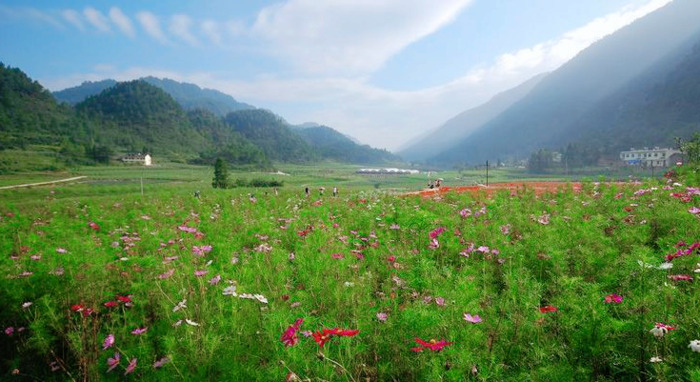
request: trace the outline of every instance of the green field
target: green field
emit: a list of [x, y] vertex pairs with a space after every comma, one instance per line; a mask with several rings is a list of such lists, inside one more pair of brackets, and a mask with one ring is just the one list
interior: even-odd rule
[[[368, 177], [354, 174], [356, 167], [330, 164], [318, 167], [278, 166], [283, 175], [231, 171], [230, 178], [284, 180], [277, 196], [271, 188], [211, 189], [212, 168], [173, 165], [148, 168], [119, 166], [82, 168], [60, 175], [89, 177], [76, 183], [0, 191], [0, 299], [5, 307], [0, 312], [0, 380], [85, 381], [137, 379], [203, 381], [467, 381], [700, 381], [700, 355], [691, 341], [700, 340], [700, 297], [693, 277], [699, 272], [700, 202], [696, 172], [683, 168], [675, 178], [638, 183], [585, 183], [581, 194], [568, 190], [537, 196], [531, 191], [501, 192], [492, 196], [450, 193], [429, 199], [401, 194], [425, 187], [427, 174], [405, 177]], [[481, 180], [482, 171], [438, 173], [447, 186], [468, 185]], [[493, 182], [513, 180], [519, 173], [500, 169], [491, 173]], [[340, 197], [330, 196], [332, 186], [340, 187]], [[5, 183], [25, 182], [16, 174]], [[308, 199], [302, 190], [308, 185], [314, 191]], [[39, 174], [30, 179], [42, 180], [52, 174]]]

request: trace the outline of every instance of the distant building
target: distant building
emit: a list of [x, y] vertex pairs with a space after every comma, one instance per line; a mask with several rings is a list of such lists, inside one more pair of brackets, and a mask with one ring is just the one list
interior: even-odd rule
[[121, 158], [122, 162], [127, 163], [131, 163], [142, 164], [145, 166], [151, 166], [152, 164], [152, 157], [148, 154], [143, 154], [139, 153], [137, 154], [128, 154]]
[[360, 169], [355, 172], [359, 174], [376, 175], [405, 175], [418, 174], [421, 172], [417, 170], [400, 169], [396, 168], [385, 168], [381, 169]]
[[681, 152], [675, 149], [655, 147], [651, 149], [647, 148], [641, 149], [632, 148], [628, 151], [622, 151], [620, 154], [620, 159], [628, 165], [652, 166], [657, 167], [667, 167], [676, 163], [681, 157]]

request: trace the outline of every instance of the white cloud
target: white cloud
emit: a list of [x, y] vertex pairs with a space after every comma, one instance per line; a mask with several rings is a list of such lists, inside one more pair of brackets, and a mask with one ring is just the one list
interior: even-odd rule
[[112, 21], [123, 33], [129, 37], [134, 38], [136, 35], [133, 25], [130, 18], [123, 13], [120, 9], [116, 7], [112, 7], [109, 12], [109, 16]]
[[28, 20], [42, 24], [47, 24], [58, 29], [64, 29], [64, 25], [55, 18], [52, 14], [30, 7], [12, 7], [0, 5], [0, 20], [4, 21], [9, 20]]
[[163, 32], [161, 28], [159, 19], [153, 14], [146, 11], [137, 13], [136, 17], [147, 34], [159, 42], [163, 44], [169, 44], [169, 41]]
[[451, 22], [472, 0], [415, 0], [411, 1], [397, 0], [378, 1], [374, 0], [290, 0], [285, 3], [267, 7], [260, 11], [252, 30], [253, 35], [271, 43], [270, 52], [294, 63], [298, 69], [308, 73], [348, 73], [361, 74], [371, 72], [379, 68], [391, 57], [410, 44], [434, 32]]
[[89, 23], [93, 25], [98, 31], [107, 33], [111, 31], [109, 20], [99, 11], [91, 7], [88, 7], [84, 9], [83, 13]]
[[217, 45], [222, 45], [222, 38], [220, 28], [218, 23], [212, 20], [204, 20], [201, 24], [202, 33], [209, 38], [211, 42]]
[[76, 11], [72, 9], [67, 9], [61, 12], [61, 13], [64, 19], [71, 24], [81, 31], [85, 31], [85, 27], [79, 13]]
[[184, 15], [173, 15], [171, 19], [169, 27], [169, 31], [174, 35], [178, 37], [189, 44], [193, 46], [199, 45], [199, 42], [195, 36], [191, 33], [190, 28], [192, 24], [191, 20], [188, 16]]

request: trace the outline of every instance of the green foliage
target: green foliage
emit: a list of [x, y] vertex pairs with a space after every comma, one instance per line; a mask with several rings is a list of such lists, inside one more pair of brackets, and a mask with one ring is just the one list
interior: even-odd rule
[[229, 187], [228, 179], [228, 171], [227, 166], [225, 161], [220, 158], [217, 158], [215, 163], [214, 170], [214, 177], [212, 181], [212, 188], [222, 188], [224, 189]]
[[361, 145], [352, 141], [352, 140], [331, 128], [324, 126], [313, 126], [294, 130], [300, 135], [313, 147], [314, 152], [325, 158], [342, 162], [362, 164], [397, 163], [401, 162], [401, 159], [385, 150], [374, 149], [367, 145]]
[[676, 137], [676, 142], [677, 146], [681, 152], [684, 156], [686, 161], [690, 164], [695, 166], [700, 165], [700, 133], [695, 132], [691, 138], [687, 140], [680, 138]]

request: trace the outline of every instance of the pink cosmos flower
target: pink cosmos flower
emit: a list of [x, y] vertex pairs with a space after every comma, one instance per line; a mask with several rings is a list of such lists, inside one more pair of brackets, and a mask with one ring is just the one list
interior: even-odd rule
[[337, 259], [343, 259], [345, 256], [343, 254], [339, 253], [334, 253], [330, 256], [332, 256], [332, 258]]
[[107, 371], [108, 372], [110, 372], [119, 365], [121, 357], [119, 353], [115, 353], [114, 356], [115, 357], [108, 358], [107, 363], [107, 364], [109, 367]]
[[472, 211], [470, 209], [466, 208], [464, 209], [462, 209], [459, 213], [462, 218], [466, 218], [472, 215]]
[[400, 229], [400, 225], [395, 223], [393, 224], [389, 227], [392, 230], [398, 230]]
[[155, 368], [159, 368], [166, 364], [170, 362], [170, 358], [168, 356], [164, 356], [153, 364], [154, 369]]
[[220, 275], [218, 273], [216, 276], [209, 280], [210, 285], [217, 285], [221, 280], [222, 279]]
[[388, 318], [388, 317], [387, 313], [381, 312], [380, 312], [376, 314], [377, 319], [381, 322], [385, 322]]
[[129, 363], [125, 370], [124, 376], [125, 375], [132, 373], [135, 369], [137, 365], [137, 358], [132, 358]]
[[437, 238], [433, 238], [430, 243], [429, 246], [430, 249], [436, 249], [440, 247], [439, 240], [438, 242]]
[[540, 224], [544, 225], [548, 225], [550, 222], [550, 218], [549, 214], [542, 214], [537, 220]]
[[508, 224], [500, 226], [500, 231], [501, 229], [502, 234], [507, 235], [509, 234], [512, 227], [510, 224]]
[[439, 306], [444, 306], [445, 304], [445, 299], [442, 297], [436, 297], [435, 299], [435, 303]]
[[179, 230], [184, 232], [193, 233], [197, 232], [197, 230], [196, 228], [192, 228], [184, 225], [182, 225], [178, 227]]
[[166, 272], [157, 276], [159, 277], [157, 278], [162, 279], [167, 279], [171, 277], [174, 274], [175, 270], [176, 269], [171, 269]]
[[396, 261], [396, 256], [392, 255], [388, 257], [387, 260], [387, 261], [392, 262], [392, 263]]
[[15, 331], [14, 327], [7, 327], [4, 332], [7, 336], [11, 336], [13, 335]]
[[208, 272], [208, 270], [198, 270], [194, 272], [194, 274], [195, 276], [200, 277], [206, 275]]
[[105, 339], [103, 345], [103, 351], [113, 346], [115, 342], [115, 338], [113, 334], [109, 334]]
[[62, 254], [68, 253], [66, 252], [68, 251], [64, 248], [60, 247], [56, 249], [56, 252]]
[[672, 280], [675, 281], [693, 281], [693, 277], [689, 275], [682, 274], [678, 274], [676, 275], [668, 275], [667, 277]]
[[692, 207], [687, 211], [695, 215], [700, 214], [700, 208], [696, 207]]
[[619, 295], [613, 293], [606, 296], [605, 295], [604, 302], [609, 304], [612, 303], [618, 304], [622, 303], [623, 299], [623, 297]]
[[482, 322], [482, 318], [478, 315], [472, 315], [468, 313], [465, 313], [463, 317], [465, 321], [469, 322], [473, 324], [477, 324]]
[[135, 335], [140, 335], [144, 333], [148, 330], [148, 327], [144, 327], [142, 328], [138, 328], [131, 331], [132, 334]]

